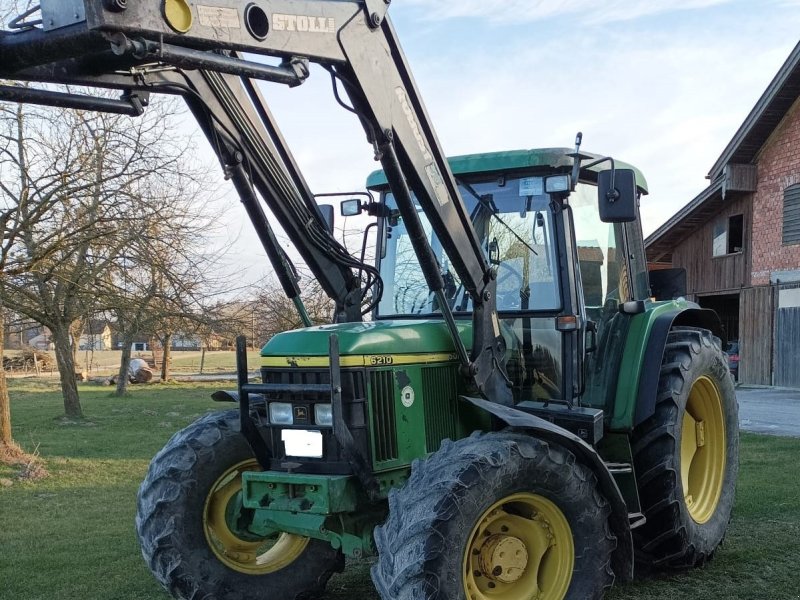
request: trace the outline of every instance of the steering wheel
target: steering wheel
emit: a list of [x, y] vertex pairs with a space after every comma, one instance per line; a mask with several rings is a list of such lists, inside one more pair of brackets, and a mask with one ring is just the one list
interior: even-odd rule
[[[402, 312], [406, 312], [409, 314], [424, 314], [432, 311], [430, 305], [432, 298], [429, 290], [426, 285], [414, 285], [403, 288], [400, 296], [395, 302], [397, 310], [402, 306]], [[429, 305], [427, 309], [425, 305]]]

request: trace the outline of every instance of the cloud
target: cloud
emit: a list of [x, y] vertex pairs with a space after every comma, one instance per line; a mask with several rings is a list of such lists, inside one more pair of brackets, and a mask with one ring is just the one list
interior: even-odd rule
[[[701, 9], [733, 2], [733, 0], [608, 0], [602, 2], [591, 0], [462, 0], [458, 2], [443, 2], [439, 0], [406, 0], [406, 4], [428, 11], [430, 18], [435, 19], [464, 17], [485, 18], [497, 23], [518, 23], [545, 20], [563, 16], [567, 17], [578, 16], [582, 23], [602, 24], [682, 11]], [[783, 0], [797, 3], [798, 0]]]
[[[406, 0], [392, 3], [390, 13], [445, 152], [452, 154], [571, 145], [578, 130], [583, 130], [585, 150], [606, 153], [639, 166], [647, 176], [651, 192], [642, 205], [645, 234], [653, 230], [707, 186], [705, 175], [798, 40], [795, 16], [788, 3], [800, 4], [800, 0], [773, 0], [758, 5], [720, 0], [677, 0], [673, 3], [612, 0], [592, 3], [581, 0], [505, 0], [460, 1]], [[377, 166], [358, 120], [333, 103], [328, 75], [316, 69], [307, 83], [291, 90], [269, 84], [263, 91], [305, 176], [315, 192], [363, 190], [365, 176]], [[241, 228], [240, 259], [252, 271], [264, 270], [266, 262], [249, 224]], [[634, 18], [638, 15], [660, 15], [626, 28], [598, 28], [595, 23]], [[668, 12], [706, 8], [705, 12], [668, 18]], [[523, 28], [511, 26], [516, 18], [539, 23]], [[434, 22], [437, 15], [472, 17], [459, 20]], [[236, 199], [230, 199], [230, 213], [242, 214]], [[497, 23], [490, 31], [484, 26], [487, 19]], [[626, 35], [614, 35], [614, 29], [625, 29]]]
[[643, 203], [643, 225], [647, 234], [707, 186], [705, 175], [796, 43], [796, 32], [783, 14], [755, 18], [737, 13], [703, 20], [681, 19], [667, 27], [655, 22], [641, 28], [635, 36], [608, 36], [604, 29], [576, 25], [567, 53], [562, 36], [539, 31], [531, 36], [511, 33], [501, 40], [477, 41], [472, 28], [459, 36], [451, 36], [437, 47], [407, 48], [415, 74], [446, 153], [456, 154], [531, 147], [570, 146], [577, 130], [584, 132], [584, 146], [587, 151], [610, 154], [639, 166], [648, 178], [651, 193]]

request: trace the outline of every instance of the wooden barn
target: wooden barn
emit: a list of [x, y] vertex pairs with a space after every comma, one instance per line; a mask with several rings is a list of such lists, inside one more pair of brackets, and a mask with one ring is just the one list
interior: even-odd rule
[[739, 380], [744, 383], [800, 387], [800, 48], [798, 44], [713, 166], [708, 176], [710, 185], [645, 240], [650, 265], [681, 267], [687, 271], [687, 295], [702, 306], [715, 309], [721, 316], [729, 338], [739, 342]]

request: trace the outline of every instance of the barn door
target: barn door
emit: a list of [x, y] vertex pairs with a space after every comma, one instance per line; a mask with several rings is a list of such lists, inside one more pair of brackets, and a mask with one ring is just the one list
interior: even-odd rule
[[800, 307], [778, 308], [775, 331], [775, 376], [774, 385], [784, 387], [800, 387], [800, 338]]

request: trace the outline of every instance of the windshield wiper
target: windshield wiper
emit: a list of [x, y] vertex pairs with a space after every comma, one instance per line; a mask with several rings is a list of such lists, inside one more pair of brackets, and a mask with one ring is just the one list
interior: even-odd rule
[[538, 256], [538, 253], [501, 218], [496, 214], [495, 209], [489, 201], [486, 200], [487, 196], [482, 196], [470, 185], [457, 179], [456, 182], [473, 196], [489, 213], [493, 217], [507, 229], [515, 238], [529, 249], [534, 255]]

